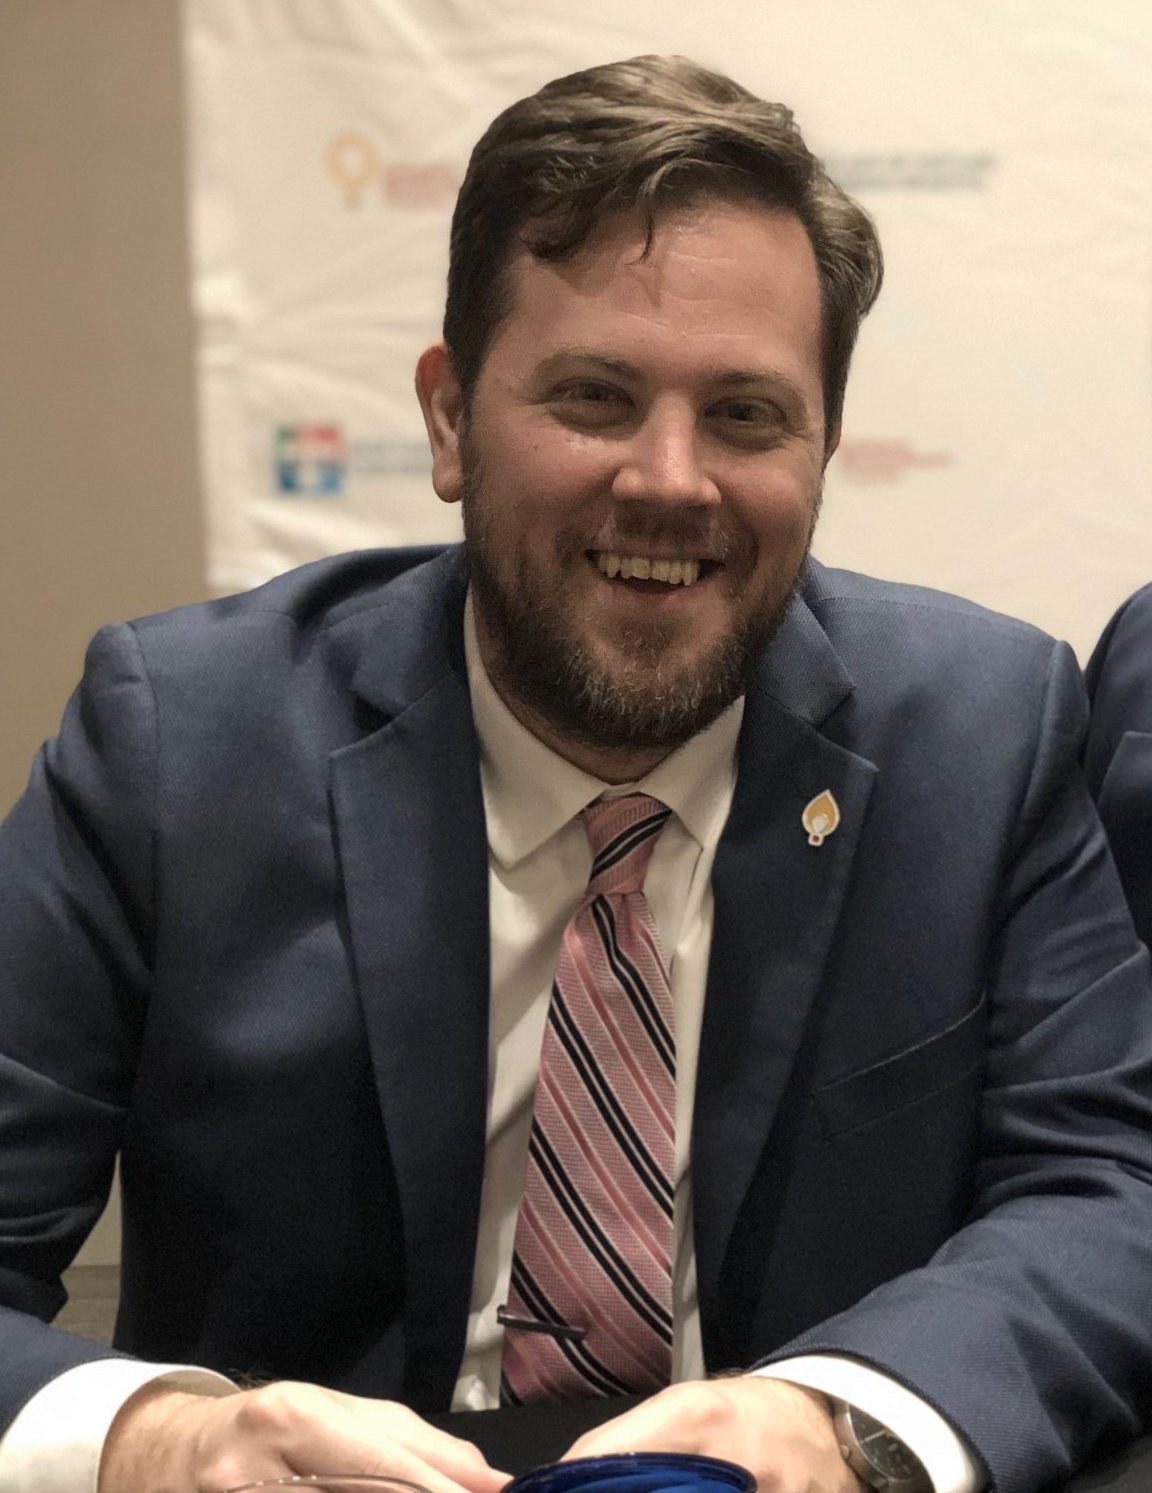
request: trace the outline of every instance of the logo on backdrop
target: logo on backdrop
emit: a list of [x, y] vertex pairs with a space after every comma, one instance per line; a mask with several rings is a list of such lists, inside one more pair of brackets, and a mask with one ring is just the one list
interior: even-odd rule
[[946, 151], [924, 152], [899, 151], [884, 153], [849, 153], [827, 156], [824, 163], [829, 175], [845, 191], [856, 194], [879, 191], [928, 192], [984, 191], [998, 160], [993, 154]]
[[920, 450], [906, 440], [888, 439], [845, 438], [838, 447], [835, 458], [837, 471], [849, 482], [864, 485], [897, 482], [911, 472], [952, 467], [955, 459], [950, 452]]
[[[328, 175], [340, 191], [346, 208], [357, 210], [370, 203], [407, 211], [451, 209], [463, 179], [464, 165], [454, 160], [421, 161], [388, 157], [367, 132], [352, 127], [329, 138], [325, 151], [325, 163]], [[845, 190], [854, 193], [885, 192], [979, 192], [985, 190], [999, 160], [990, 153], [896, 151], [831, 155], [824, 161], [830, 175]]]
[[279, 426], [275, 429], [274, 451], [275, 487], [281, 494], [293, 496], [333, 496], [343, 493], [347, 466], [346, 450], [342, 426], [333, 423], [323, 424], [305, 423]]
[[452, 205], [463, 179], [463, 167], [455, 161], [421, 161], [392, 159], [383, 154], [371, 137], [361, 130], [346, 130], [332, 137], [327, 146], [325, 155], [327, 172], [342, 194], [345, 206], [354, 210], [370, 203], [407, 211], [438, 210]]
[[332, 421], [292, 423], [273, 426], [273, 476], [275, 493], [285, 497], [345, 497], [358, 483], [429, 475], [432, 463], [426, 439], [408, 440], [382, 435], [348, 434], [343, 425]]

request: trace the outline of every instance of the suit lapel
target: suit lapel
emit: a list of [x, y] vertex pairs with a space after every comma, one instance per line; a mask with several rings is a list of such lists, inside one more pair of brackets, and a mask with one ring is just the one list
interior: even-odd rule
[[[725, 1257], [743, 1201], [769, 1137], [823, 972], [846, 890], [875, 773], [874, 766], [823, 737], [817, 727], [851, 692], [851, 683], [815, 618], [798, 598], [747, 695], [734, 803], [718, 848], [713, 875], [715, 921], [700, 1049], [693, 1131], [692, 1170], [699, 1298], [706, 1356], [712, 1368], [727, 1354], [722, 1326], [732, 1309], [731, 1282], [724, 1282]], [[825, 790], [833, 793], [841, 815], [839, 827], [818, 846], [811, 845], [801, 819], [806, 806]]]
[[461, 585], [451, 557], [392, 584], [384, 616], [365, 642], [356, 691], [385, 715], [384, 726], [332, 758], [332, 794], [351, 945], [404, 1228], [406, 1354], [404, 1396], [418, 1407], [439, 1408], [449, 1402], [464, 1345], [484, 1162], [489, 964], [486, 834], [475, 737], [462, 652]]

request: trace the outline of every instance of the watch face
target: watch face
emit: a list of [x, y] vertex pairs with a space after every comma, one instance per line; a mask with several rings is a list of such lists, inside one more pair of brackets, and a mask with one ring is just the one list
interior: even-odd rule
[[880, 1474], [895, 1483], [910, 1482], [923, 1476], [923, 1470], [919, 1461], [900, 1440], [891, 1433], [886, 1426], [855, 1407], [848, 1407], [847, 1414], [858, 1445], [870, 1464]]

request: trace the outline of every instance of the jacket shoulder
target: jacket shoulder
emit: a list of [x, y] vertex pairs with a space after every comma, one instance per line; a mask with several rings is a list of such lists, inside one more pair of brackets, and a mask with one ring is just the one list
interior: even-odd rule
[[880, 648], [884, 652], [874, 660], [881, 667], [899, 657], [906, 662], [921, 656], [927, 665], [946, 657], [957, 660], [968, 656], [987, 665], [997, 660], [1050, 658], [1056, 640], [1033, 624], [996, 611], [959, 596], [923, 586], [884, 580], [811, 562], [802, 597], [841, 654], [863, 664]]
[[292, 569], [251, 590], [135, 619], [130, 625], [140, 634], [187, 633], [280, 618], [289, 621], [294, 628], [321, 633], [363, 612], [372, 610], [383, 604], [396, 582], [419, 586], [418, 574], [425, 566], [446, 565], [457, 547], [429, 545], [358, 551], [317, 560]]
[[401, 695], [419, 691], [422, 681], [457, 663], [462, 650], [461, 620], [466, 576], [459, 546], [429, 546], [359, 552], [322, 560], [292, 570], [251, 591], [167, 611], [102, 629], [89, 647], [84, 678], [102, 688], [131, 668], [170, 709], [179, 701], [193, 714], [195, 705], [254, 713], [257, 699], [273, 715], [340, 685], [352, 687], [366, 666], [399, 684]]

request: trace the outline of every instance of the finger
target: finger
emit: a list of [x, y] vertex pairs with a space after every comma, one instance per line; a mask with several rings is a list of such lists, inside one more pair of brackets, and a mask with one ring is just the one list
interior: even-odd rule
[[469, 1483], [458, 1481], [424, 1458], [401, 1443], [382, 1438], [367, 1442], [357, 1438], [353, 1442], [330, 1443], [327, 1448], [312, 1453], [304, 1447], [294, 1448], [287, 1460], [286, 1472], [298, 1476], [324, 1471], [369, 1474], [398, 1479], [415, 1484], [429, 1493], [482, 1493]]
[[[324, 1420], [312, 1422], [307, 1436], [292, 1449], [293, 1472], [315, 1470], [317, 1457], [328, 1455], [328, 1466], [365, 1471], [415, 1482], [432, 1493], [498, 1493], [510, 1479], [509, 1474], [490, 1467], [476, 1445], [433, 1427], [403, 1406], [334, 1396]], [[333, 1454], [342, 1460], [333, 1463]], [[302, 1464], [311, 1459], [311, 1468]]]
[[447, 1459], [418, 1452], [415, 1453], [441, 1474], [451, 1479], [470, 1493], [500, 1493], [512, 1480], [512, 1474], [492, 1467], [487, 1462], [477, 1448], [465, 1442], [469, 1456], [454, 1455]]
[[378, 1449], [376, 1465], [370, 1465], [365, 1469], [386, 1475], [396, 1476], [416, 1484], [430, 1493], [499, 1493], [509, 1480], [508, 1475], [494, 1471], [481, 1459], [478, 1466], [465, 1467], [456, 1475], [452, 1475], [439, 1464], [398, 1443], [390, 1443]]
[[393, 1432], [396, 1440], [475, 1493], [498, 1493], [511, 1479], [511, 1473], [491, 1467], [480, 1450], [474, 1443], [428, 1423], [406, 1408], [403, 1413], [411, 1420]]
[[490, 1467], [479, 1450], [471, 1443], [433, 1427], [405, 1406], [283, 1381], [218, 1402], [206, 1413], [211, 1424], [199, 1437], [202, 1465], [206, 1454], [210, 1478], [195, 1485], [229, 1489], [262, 1477], [324, 1473], [367, 1473], [411, 1482], [431, 1493], [500, 1493], [510, 1475]]
[[414, 1412], [400, 1405], [393, 1404], [388, 1407], [394, 1421], [388, 1428], [392, 1439], [444, 1475], [475, 1493], [498, 1493], [511, 1479], [511, 1474], [491, 1467], [477, 1446], [466, 1439], [431, 1425]]

